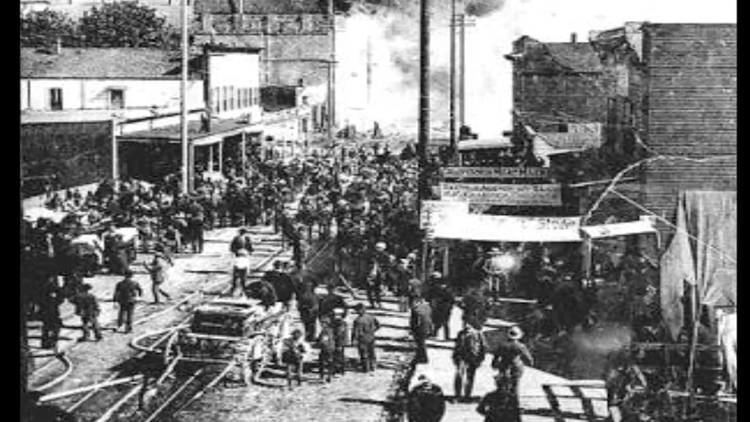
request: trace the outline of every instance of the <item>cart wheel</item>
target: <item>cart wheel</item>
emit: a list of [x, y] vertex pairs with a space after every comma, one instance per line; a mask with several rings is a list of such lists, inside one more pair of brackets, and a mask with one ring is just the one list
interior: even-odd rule
[[167, 342], [163, 354], [164, 365], [168, 366], [173, 363], [174, 359], [177, 359], [179, 352], [177, 342], [178, 337], [179, 339], [179, 331], [175, 331], [169, 338]]

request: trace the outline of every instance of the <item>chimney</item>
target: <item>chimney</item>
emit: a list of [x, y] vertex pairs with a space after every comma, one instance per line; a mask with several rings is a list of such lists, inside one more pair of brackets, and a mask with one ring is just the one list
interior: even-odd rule
[[577, 41], [577, 34], [575, 33], [571, 33], [570, 42], [575, 44]]
[[59, 37], [57, 37], [56, 42], [56, 47], [55, 51], [57, 55], [60, 55], [62, 51], [61, 38]]

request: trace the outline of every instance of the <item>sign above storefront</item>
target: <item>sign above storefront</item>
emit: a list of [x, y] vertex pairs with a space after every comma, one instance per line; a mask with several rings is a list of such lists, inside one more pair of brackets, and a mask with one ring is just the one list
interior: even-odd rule
[[523, 178], [549, 178], [549, 169], [542, 167], [445, 167], [442, 172], [442, 176], [447, 179], [460, 179], [471, 178], [494, 179]]
[[450, 201], [438, 201], [426, 200], [422, 201], [420, 213], [420, 229], [425, 230], [428, 238], [433, 238], [437, 226], [443, 225], [445, 221], [459, 219], [469, 214], [469, 204], [466, 202]]
[[435, 227], [434, 237], [444, 239], [458, 239], [480, 241], [515, 242], [576, 242], [581, 241], [580, 228], [580, 217], [533, 217], [503, 216], [476, 214], [469, 214], [461, 216], [450, 216]]
[[562, 206], [561, 188], [560, 184], [481, 184], [459, 183], [440, 183], [441, 199], [447, 201], [466, 201], [473, 204], [484, 204], [514, 206]]

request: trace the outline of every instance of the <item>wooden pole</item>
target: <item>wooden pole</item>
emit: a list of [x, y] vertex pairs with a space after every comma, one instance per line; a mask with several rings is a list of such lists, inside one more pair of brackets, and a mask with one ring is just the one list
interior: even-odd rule
[[218, 169], [219, 173], [223, 173], [223, 145], [224, 141], [222, 139], [222, 141], [218, 143]]
[[456, 86], [455, 85], [456, 71], [456, 0], [451, 0], [451, 11], [450, 34], [450, 55], [449, 106], [449, 112], [450, 148], [453, 154], [455, 154], [456, 146], [456, 117], [455, 109]]
[[700, 305], [698, 297], [698, 291], [697, 284], [691, 284], [691, 306], [692, 310], [691, 315], [692, 325], [691, 329], [692, 333], [690, 341], [688, 376], [686, 389], [689, 396], [685, 407], [683, 408], [685, 417], [687, 417], [688, 412], [692, 412], [695, 397], [694, 390], [694, 376], [698, 335], [698, 328], [700, 313]]
[[466, 46], [465, 37], [465, 15], [462, 7], [462, 12], [459, 16], [459, 37], [460, 35], [459, 44], [460, 42], [459, 75], [459, 121], [461, 126], [466, 125], [465, 114], [465, 50]]
[[189, 193], [189, 179], [188, 134], [187, 91], [188, 69], [188, 23], [187, 0], [182, 0], [181, 9], [181, 31], [182, 69], [180, 85], [180, 100], [181, 116], [180, 120], [181, 132], [181, 156], [182, 193], [185, 194]]
[[242, 169], [241, 173], [243, 178], [243, 180], [247, 180], [247, 134], [244, 132], [242, 132], [241, 145], [241, 163]]
[[119, 162], [118, 145], [116, 131], [116, 120], [112, 118], [111, 122], [110, 133], [112, 140], [112, 176], [114, 183], [115, 190], [119, 188]]

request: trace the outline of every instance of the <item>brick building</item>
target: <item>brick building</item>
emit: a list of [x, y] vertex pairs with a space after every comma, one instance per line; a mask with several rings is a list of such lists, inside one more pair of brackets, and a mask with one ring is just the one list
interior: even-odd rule
[[679, 191], [692, 190], [736, 191], [737, 123], [737, 55], [736, 48], [737, 24], [645, 24], [643, 28], [643, 58], [647, 74], [642, 105], [644, 118], [642, 125], [643, 140], [654, 154], [709, 159], [703, 162], [680, 160], [656, 161], [646, 165], [642, 174], [642, 202], [646, 207], [669, 220], [674, 221]]
[[[513, 64], [514, 141], [518, 143], [533, 143], [535, 149], [552, 150], [552, 166], [573, 168], [575, 174], [564, 174], [562, 178], [585, 189], [579, 192], [580, 210], [587, 210], [605, 186], [585, 182], [610, 176], [627, 164], [647, 156], [662, 155], [678, 157], [651, 161], [628, 175], [636, 178], [638, 190], [631, 184], [620, 191], [666, 220], [674, 221], [679, 191], [689, 190], [736, 191], [736, 24], [673, 24], [627, 23], [621, 27], [604, 31], [591, 31], [588, 43], [542, 43], [526, 36], [520, 38], [513, 44], [513, 53], [506, 56]], [[618, 219], [629, 219], [643, 211], [614, 196], [599, 214], [600, 219], [621, 210]], [[571, 133], [571, 126], [596, 123], [604, 125], [600, 147]], [[671, 231], [663, 223], [660, 227], [665, 241]], [[701, 158], [703, 162], [685, 160], [681, 157]], [[539, 140], [547, 142], [539, 148]]]

